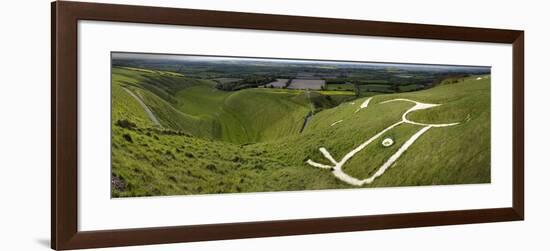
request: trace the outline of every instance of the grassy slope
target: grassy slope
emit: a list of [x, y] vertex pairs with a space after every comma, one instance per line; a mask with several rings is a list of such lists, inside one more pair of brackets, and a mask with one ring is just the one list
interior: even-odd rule
[[[389, 171], [371, 185], [374, 186], [449, 184], [490, 182], [490, 79], [477, 80], [469, 78], [454, 84], [442, 85], [432, 89], [410, 93], [382, 95], [376, 96], [371, 101], [369, 108], [354, 115], [355, 106], [344, 104], [337, 108], [325, 111], [317, 115], [311, 123], [310, 130], [325, 131], [327, 135], [338, 140], [327, 141], [323, 144], [338, 160], [352, 148], [392, 123], [398, 121], [402, 111], [412, 107], [413, 103], [401, 102], [378, 104], [383, 101], [395, 98], [407, 98], [427, 103], [438, 103], [443, 105], [431, 109], [414, 112], [408, 116], [410, 120], [429, 123], [439, 123], [462, 122], [455, 127], [433, 128], [417, 140]], [[397, 142], [391, 148], [390, 153], [377, 142], [356, 155], [344, 168], [351, 174], [364, 178], [370, 175], [407, 139], [422, 126], [407, 125], [397, 127], [387, 133]], [[329, 128], [331, 123], [341, 119], [345, 121]], [[323, 160], [319, 153], [313, 153], [316, 160]], [[353, 123], [345, 123], [353, 119]]]
[[[136, 113], [141, 120], [140, 125], [149, 126], [150, 122], [136, 102], [128, 94], [118, 95], [119, 92], [124, 92], [123, 87], [137, 94], [155, 114], [164, 128], [181, 131], [196, 136], [222, 140], [239, 143], [249, 143], [277, 138], [290, 133], [298, 133], [301, 127], [301, 122], [309, 110], [309, 100], [301, 98], [304, 92], [273, 89], [248, 89], [236, 92], [226, 92], [215, 89], [212, 81], [191, 79], [180, 75], [167, 74], [166, 72], [129, 68], [114, 68], [113, 69], [113, 100], [137, 105]], [[126, 118], [132, 118], [132, 114], [125, 111], [125, 107], [122, 103], [114, 106], [113, 122]]]
[[309, 110], [309, 100], [300, 98], [303, 92], [272, 89], [247, 89], [235, 92], [226, 92], [215, 89], [210, 86], [203, 85], [190, 88], [180, 92], [176, 95], [178, 100], [182, 100], [179, 109], [184, 112], [195, 116], [199, 116], [203, 119], [212, 121], [220, 126], [213, 136], [216, 138], [238, 143], [247, 143], [274, 139], [285, 135], [291, 132], [298, 133], [303, 119]]
[[[152, 111], [160, 122], [162, 126], [169, 129], [178, 130], [198, 136], [206, 137], [210, 135], [212, 130], [211, 126], [198, 118], [178, 111], [172, 107], [179, 102], [171, 97], [168, 93], [179, 90], [202, 84], [197, 80], [186, 78], [182, 76], [155, 72], [157, 71], [138, 70], [122, 68], [113, 68], [112, 77], [112, 96], [113, 108], [112, 121], [114, 124], [117, 120], [128, 119], [142, 127], [148, 127], [153, 125], [136, 100], [123, 90], [123, 87], [131, 91], [142, 99]], [[152, 82], [159, 83], [153, 87]]]
[[[121, 189], [112, 189], [114, 197], [129, 196], [245, 192], [339, 188], [350, 188], [327, 171], [311, 167], [303, 162], [309, 158], [326, 163], [317, 150], [324, 145], [337, 160], [350, 150], [387, 126], [399, 120], [402, 113], [413, 105], [405, 102], [377, 104], [384, 100], [400, 97], [415, 99], [422, 102], [444, 103], [439, 107], [409, 114], [411, 119], [433, 123], [464, 122], [456, 127], [430, 129], [399, 159], [397, 163], [370, 186], [422, 185], [490, 182], [490, 148], [489, 79], [478, 80], [468, 79], [460, 83], [444, 85], [428, 90], [410, 93], [375, 96], [367, 109], [354, 113], [364, 99], [355, 100], [353, 105], [348, 102], [334, 108], [325, 110], [313, 116], [304, 133], [282, 137], [281, 132], [299, 129], [303, 114], [309, 111], [303, 92], [280, 90], [281, 94], [263, 93], [270, 90], [252, 89], [233, 93], [219, 92], [209, 87], [207, 83], [194, 84], [180, 90], [173, 96], [176, 101], [172, 106], [177, 114], [181, 113], [206, 124], [200, 126], [204, 131], [210, 121], [214, 126], [220, 120], [225, 123], [217, 129], [207, 129], [215, 136], [223, 136], [225, 131], [235, 131], [239, 125], [254, 125], [262, 130], [246, 129], [247, 134], [237, 135], [233, 142], [243, 143], [249, 140], [266, 142], [243, 145], [180, 134], [181, 129], [164, 130], [151, 128], [147, 117], [136, 102], [113, 83], [113, 118], [128, 118], [137, 124], [137, 128], [123, 128], [113, 125], [113, 176], [124, 184]], [[363, 178], [371, 174], [409, 137], [421, 127], [412, 125], [399, 126], [387, 133], [397, 142], [387, 149], [375, 142], [355, 156], [343, 169], [351, 174]], [[276, 123], [278, 116], [284, 116], [287, 122]], [[341, 119], [345, 120], [331, 128], [330, 124]], [[160, 119], [164, 126], [167, 119]], [[296, 112], [288, 114], [289, 109]]]

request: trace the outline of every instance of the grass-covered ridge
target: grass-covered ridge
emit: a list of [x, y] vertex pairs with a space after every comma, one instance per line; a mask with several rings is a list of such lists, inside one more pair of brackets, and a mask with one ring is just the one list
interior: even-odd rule
[[[305, 161], [311, 159], [324, 162], [318, 147], [326, 147], [337, 159], [384, 128], [400, 119], [403, 112], [413, 105], [405, 102], [380, 103], [395, 98], [406, 98], [428, 103], [438, 103], [442, 106], [410, 113], [409, 118], [427, 123], [441, 123], [460, 122], [458, 126], [432, 129], [418, 139], [385, 174], [366, 187], [482, 183], [490, 182], [490, 77], [471, 77], [445, 82], [431, 89], [413, 92], [377, 95], [373, 97], [368, 108], [355, 112], [366, 98], [353, 98], [344, 90], [312, 91], [260, 88], [245, 89], [237, 91], [223, 91], [216, 89], [214, 81], [190, 78], [180, 74], [142, 69], [114, 67], [112, 78], [112, 192], [114, 197], [244, 192], [283, 191], [314, 189], [354, 188], [334, 177], [330, 171], [309, 166]], [[421, 126], [404, 125], [391, 130], [379, 140], [360, 152], [343, 167], [346, 172], [359, 178], [368, 177]], [[125, 88], [139, 97], [155, 115], [161, 125], [156, 127], [140, 104]], [[392, 147], [383, 147], [380, 141], [387, 136], [396, 140]], [[301, 132], [305, 119], [309, 113], [313, 114]], [[343, 121], [332, 126], [335, 121]]]

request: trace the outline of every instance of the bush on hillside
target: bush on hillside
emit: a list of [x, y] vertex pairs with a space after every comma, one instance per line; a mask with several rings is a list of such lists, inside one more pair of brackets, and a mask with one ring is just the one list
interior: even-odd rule
[[124, 120], [117, 120], [115, 124], [121, 128], [132, 129], [136, 127], [136, 124], [126, 119], [122, 119]]
[[217, 169], [215, 165], [213, 164], [210, 164], [206, 165], [206, 168], [211, 171], [216, 171]]
[[124, 134], [123, 137], [125, 140], [131, 143], [133, 143], [132, 137], [128, 134]]

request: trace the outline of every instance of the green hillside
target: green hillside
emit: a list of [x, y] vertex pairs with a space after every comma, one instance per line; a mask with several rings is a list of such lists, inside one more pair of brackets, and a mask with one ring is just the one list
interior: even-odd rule
[[[311, 159], [320, 163], [329, 164], [319, 151], [319, 147], [326, 147], [337, 161], [349, 151], [388, 126], [400, 120], [403, 112], [412, 107], [412, 103], [403, 102], [379, 103], [393, 98], [406, 98], [428, 103], [438, 103], [442, 106], [410, 113], [408, 119], [428, 123], [444, 123], [461, 122], [456, 126], [430, 129], [415, 142], [384, 175], [365, 187], [478, 183], [490, 182], [490, 78], [477, 79], [472, 77], [449, 82], [430, 89], [416, 92], [375, 95], [367, 108], [356, 111], [367, 98], [355, 99], [351, 96], [338, 93], [262, 88], [245, 89], [238, 91], [222, 91], [215, 89], [213, 81], [188, 78], [176, 73], [127, 68], [113, 68], [112, 93], [112, 193], [114, 197], [298, 190], [313, 189], [356, 188], [336, 178], [330, 171], [310, 166], [305, 161]], [[344, 167], [344, 171], [358, 178], [369, 177], [413, 134], [423, 126], [405, 124], [395, 128], [354, 156]], [[161, 126], [156, 126], [137, 100], [128, 93], [124, 88], [138, 96], [160, 122]], [[391, 147], [383, 147], [379, 141], [388, 136], [396, 141]], [[301, 134], [305, 118], [313, 109], [314, 113]]]
[[178, 100], [185, 100], [177, 107], [183, 112], [194, 115], [206, 120], [212, 121], [218, 125], [218, 129], [211, 137], [237, 143], [247, 143], [273, 139], [284, 136], [289, 133], [298, 133], [301, 126], [301, 122], [309, 111], [309, 100], [300, 97], [303, 93], [294, 91], [266, 89], [249, 89], [233, 92], [220, 91], [209, 86], [204, 85], [190, 88], [177, 94]]

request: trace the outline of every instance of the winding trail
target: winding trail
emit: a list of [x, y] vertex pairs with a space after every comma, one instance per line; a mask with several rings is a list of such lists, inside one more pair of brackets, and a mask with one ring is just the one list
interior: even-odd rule
[[304, 133], [303, 132], [308, 124], [313, 115], [313, 114], [311, 111], [309, 112], [308, 113], [304, 119], [304, 122], [300, 130], [300, 133]]
[[[411, 102], [415, 104], [412, 108], [410, 108], [402, 115], [401, 120], [387, 127], [349, 152], [339, 161], [335, 160], [327, 149], [323, 147], [319, 148], [320, 153], [333, 165], [320, 164], [310, 159], [306, 161], [309, 165], [320, 168], [331, 170], [334, 176], [350, 185], [359, 186], [372, 183], [377, 178], [383, 175], [415, 141], [422, 135], [430, 129], [436, 127], [446, 127], [456, 125], [460, 123], [434, 124], [429, 124], [412, 121], [407, 118], [407, 115], [413, 111], [427, 109], [441, 105], [439, 104], [431, 104], [423, 103], [408, 99], [392, 99], [379, 104], [384, 104], [398, 101]], [[383, 164], [379, 168], [372, 176], [361, 180], [349, 175], [342, 170], [345, 163], [363, 149], [388, 131], [402, 124], [411, 124], [424, 126], [413, 135]], [[370, 100], [371, 99], [367, 99], [361, 106], [366, 103], [365, 108]], [[363, 108], [365, 107], [360, 107], [356, 112]]]
[[154, 114], [149, 108], [141, 99], [141, 98], [128, 89], [124, 87], [122, 87], [123, 89], [137, 101], [144, 110], [154, 125], [157, 126], [162, 127], [158, 120]]
[[307, 126], [310, 121], [310, 120], [314, 114], [314, 110], [315, 110], [314, 104], [311, 102], [311, 98], [309, 89], [307, 89], [306, 92], [306, 94], [310, 104], [310, 110], [304, 119], [304, 122], [300, 130], [300, 133], [304, 133], [303, 132]]

